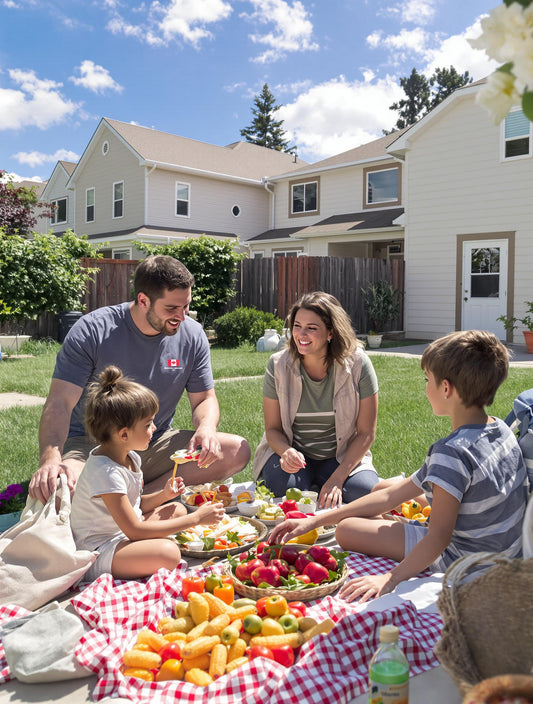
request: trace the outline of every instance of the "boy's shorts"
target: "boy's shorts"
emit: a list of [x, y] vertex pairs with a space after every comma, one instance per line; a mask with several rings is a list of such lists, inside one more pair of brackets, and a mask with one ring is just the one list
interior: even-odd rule
[[[419, 523], [416, 521], [412, 521], [403, 524], [404, 530], [404, 557], [406, 557], [421, 540], [427, 535], [428, 527]], [[441, 558], [437, 558], [437, 560], [426, 568], [433, 572], [438, 571], [438, 572], [442, 571], [442, 566], [436, 563]]]
[[[187, 448], [189, 441], [193, 434], [192, 430], [175, 430], [171, 429], [163, 433], [159, 438], [152, 442], [147, 450], [139, 452], [142, 461], [141, 465], [145, 484], [172, 470], [175, 464], [170, 458], [175, 451]], [[99, 443], [89, 436], [75, 436], [67, 439], [63, 450], [62, 459], [75, 459], [85, 464], [90, 452]]]

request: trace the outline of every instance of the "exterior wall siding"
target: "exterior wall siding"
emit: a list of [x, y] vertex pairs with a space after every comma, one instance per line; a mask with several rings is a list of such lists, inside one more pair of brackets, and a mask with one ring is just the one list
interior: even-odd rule
[[[248, 185], [156, 168], [148, 178], [148, 224], [155, 226], [234, 233], [244, 240], [268, 229], [270, 201], [269, 195], [263, 187]], [[189, 217], [176, 216], [176, 182], [190, 184]], [[232, 209], [235, 205], [239, 207], [240, 213], [238, 217], [232, 215]]]
[[[144, 169], [139, 166], [139, 160], [124, 143], [109, 130], [104, 129], [95, 137], [91, 147], [92, 152], [75, 183], [76, 211], [76, 225], [78, 234], [90, 235], [118, 231], [140, 226], [144, 224]], [[113, 219], [113, 183], [124, 181], [124, 200], [123, 217]], [[86, 189], [95, 187], [95, 221], [86, 223]], [[105, 157], [102, 153], [102, 145], [106, 140], [109, 144], [109, 152]]]
[[67, 221], [64, 223], [51, 225], [51, 218], [40, 217], [35, 227], [36, 232], [45, 233], [51, 230], [54, 233], [59, 233], [64, 231], [69, 228], [75, 230], [75, 199], [73, 191], [67, 191], [66, 184], [69, 178], [63, 168], [58, 167], [55, 170], [46, 189], [46, 202], [51, 202], [58, 199], [67, 198]]
[[532, 234], [533, 224], [533, 202], [531, 198], [531, 184], [533, 180], [533, 158], [501, 162], [501, 127], [493, 126], [484, 110], [475, 103], [474, 95], [470, 95], [453, 103], [414, 135], [406, 158], [407, 168], [404, 172], [407, 182], [408, 201], [406, 227], [406, 331], [408, 335], [432, 339], [455, 329], [456, 269], [457, 235], [479, 234], [481, 239], [491, 233], [516, 232], [515, 291], [508, 291], [515, 301], [515, 311], [523, 310], [522, 301], [531, 298], [530, 271], [533, 260]]

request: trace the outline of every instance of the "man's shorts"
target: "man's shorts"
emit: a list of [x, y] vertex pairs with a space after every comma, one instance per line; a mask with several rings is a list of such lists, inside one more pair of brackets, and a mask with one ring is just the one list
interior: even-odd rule
[[[170, 458], [175, 451], [187, 448], [194, 431], [188, 430], [167, 430], [156, 440], [151, 442], [148, 449], [138, 453], [141, 457], [144, 480], [147, 483], [171, 471], [175, 464]], [[97, 441], [89, 436], [76, 436], [67, 439], [63, 450], [62, 459], [74, 459], [85, 464], [91, 450], [98, 445]]]

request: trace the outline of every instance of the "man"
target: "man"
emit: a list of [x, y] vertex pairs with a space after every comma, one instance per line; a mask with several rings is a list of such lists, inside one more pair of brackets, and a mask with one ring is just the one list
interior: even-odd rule
[[[154, 491], [163, 487], [174, 464], [170, 457], [176, 450], [201, 448], [199, 458], [178, 467], [186, 485], [225, 479], [245, 467], [251, 455], [247, 441], [238, 436], [218, 432], [219, 408], [214, 388], [208, 341], [199, 324], [187, 316], [194, 278], [181, 262], [169, 256], [158, 255], [148, 257], [139, 264], [134, 275], [134, 301], [98, 309], [82, 317], [69, 332], [58, 355], [49, 392], [39, 426], [40, 466], [30, 481], [29, 494], [45, 502], [54, 488], [59, 473], [65, 472], [72, 492], [90, 451], [97, 443], [86, 434], [83, 419], [87, 387], [109, 363], [120, 367], [125, 375], [153, 390], [158, 396], [160, 407], [154, 421], [157, 429], [148, 449], [141, 454], [146, 491]], [[194, 431], [172, 430], [171, 425], [177, 403], [186, 389], [191, 406]]]

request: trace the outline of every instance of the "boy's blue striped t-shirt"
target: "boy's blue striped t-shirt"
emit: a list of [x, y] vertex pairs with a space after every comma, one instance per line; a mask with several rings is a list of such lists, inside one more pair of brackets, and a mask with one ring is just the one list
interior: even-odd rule
[[431, 446], [423, 466], [411, 476], [412, 481], [423, 490], [431, 505], [434, 484], [445, 490], [460, 502], [459, 512], [450, 544], [431, 568], [443, 571], [453, 562], [463, 555], [484, 551], [504, 553], [510, 557], [521, 557], [522, 524], [528, 496], [526, 471], [522, 455], [514, 434], [502, 420], [497, 419], [485, 425], [464, 425]]

